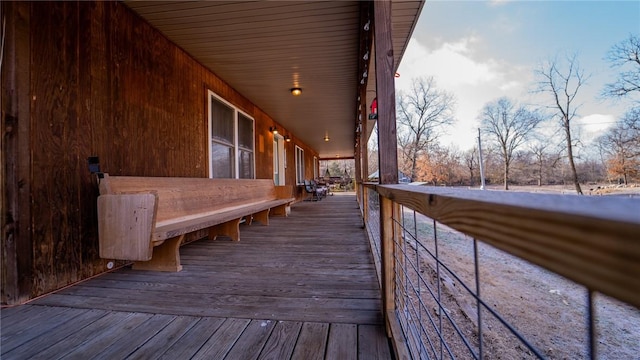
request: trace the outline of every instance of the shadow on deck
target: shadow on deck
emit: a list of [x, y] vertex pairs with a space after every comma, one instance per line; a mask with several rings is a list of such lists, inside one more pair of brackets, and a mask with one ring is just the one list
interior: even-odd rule
[[25, 305], [2, 310], [1, 359], [69, 358], [132, 359], [189, 359], [391, 359], [389, 346], [382, 324], [380, 289], [354, 194], [337, 194], [319, 202], [301, 202], [293, 206], [290, 218], [270, 218], [270, 226], [241, 226], [241, 242], [201, 240], [181, 247], [183, 271], [176, 273], [136, 271], [126, 267], [73, 286]]

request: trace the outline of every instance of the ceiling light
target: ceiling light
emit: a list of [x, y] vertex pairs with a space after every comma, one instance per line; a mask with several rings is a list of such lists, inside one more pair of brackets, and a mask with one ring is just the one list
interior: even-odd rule
[[328, 135], [325, 135], [324, 140], [326, 142], [328, 142], [330, 139]]
[[294, 96], [298, 96], [302, 93], [302, 89], [297, 87], [293, 88], [290, 89], [292, 95]]

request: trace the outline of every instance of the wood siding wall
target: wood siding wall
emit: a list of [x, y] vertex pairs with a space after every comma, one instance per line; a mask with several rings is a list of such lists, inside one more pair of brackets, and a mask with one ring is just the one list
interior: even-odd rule
[[[87, 156], [99, 156], [102, 171], [118, 175], [208, 177], [207, 138], [207, 89], [211, 90], [253, 117], [256, 125], [255, 154], [257, 178], [273, 178], [273, 140], [268, 128], [274, 125], [281, 126], [231, 87], [168, 40], [120, 2], [83, 2], [4, 2], [0, 5], [7, 20], [7, 44], [2, 71], [2, 116], [4, 136], [2, 160], [3, 174], [3, 230], [3, 249], [2, 303], [16, 303], [62, 287], [106, 270], [106, 262], [98, 258], [96, 207], [97, 188], [87, 168]], [[287, 185], [295, 182], [294, 144], [303, 147], [310, 158], [307, 172], [313, 175], [313, 150], [298, 142], [295, 138], [287, 146], [288, 165], [286, 177]]]

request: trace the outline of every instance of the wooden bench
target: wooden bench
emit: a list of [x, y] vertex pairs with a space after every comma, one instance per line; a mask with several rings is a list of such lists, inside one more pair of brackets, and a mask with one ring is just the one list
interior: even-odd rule
[[236, 241], [240, 241], [239, 226], [243, 218], [250, 225], [254, 219], [268, 226], [269, 215], [288, 216], [290, 205], [294, 200], [291, 186], [275, 186], [271, 179], [224, 179], [111, 176], [105, 173], [99, 184], [98, 212], [100, 258], [135, 261], [134, 269], [165, 271], [179, 271], [183, 268], [180, 263], [179, 247], [187, 234], [208, 229], [208, 238], [213, 240], [218, 236], [227, 236]]

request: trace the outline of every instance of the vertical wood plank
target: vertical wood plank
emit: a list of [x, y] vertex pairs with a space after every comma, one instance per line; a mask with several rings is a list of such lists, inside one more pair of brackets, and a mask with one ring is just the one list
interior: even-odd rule
[[374, 19], [376, 59], [376, 69], [378, 116], [379, 174], [379, 183], [384, 184], [398, 184], [397, 145], [395, 109], [394, 64], [391, 22], [391, 1], [374, 1]]
[[384, 335], [384, 331], [381, 326], [369, 325], [358, 325], [358, 355], [359, 359], [391, 359], [390, 349], [387, 337]]
[[326, 359], [357, 359], [358, 350], [357, 347], [357, 325], [351, 324], [334, 324], [336, 323], [330, 325], [329, 337], [327, 345]]
[[276, 325], [267, 342], [261, 352], [259, 358], [261, 360], [270, 360], [290, 359], [292, 355], [297, 339], [301, 329], [302, 323], [298, 322], [284, 321], [279, 321]]
[[240, 337], [231, 349], [225, 358], [231, 360], [235, 359], [240, 360], [256, 359], [271, 333], [275, 325], [275, 321], [271, 320], [251, 320], [251, 321]]
[[[208, 337], [206, 341], [192, 357], [196, 359], [223, 359], [249, 324], [250, 320], [246, 319], [236, 319], [230, 318], [225, 320], [219, 328], [209, 337], [205, 333], [199, 335]], [[177, 358], [165, 357], [167, 359], [179, 359]]]
[[325, 323], [304, 323], [300, 332], [291, 360], [321, 360], [325, 358], [325, 353], [329, 328], [329, 324]]
[[2, 282], [0, 287], [2, 303], [17, 303], [28, 299], [31, 292], [33, 273], [33, 250], [30, 232], [30, 209], [31, 175], [30, 166], [31, 162], [30, 139], [30, 70], [29, 63], [26, 59], [30, 59], [30, 13], [31, 3], [19, 2], [1, 2], [2, 13], [6, 18], [5, 47], [2, 70], [2, 95], [1, 99], [3, 140], [0, 158], [2, 185], [0, 197], [2, 210], [1, 221], [3, 231], [1, 247], [4, 254], [2, 264]]
[[204, 345], [209, 338], [208, 334], [214, 334], [220, 327], [223, 323], [225, 319], [210, 317], [202, 318], [194, 325], [163, 354], [158, 359], [172, 360], [179, 359], [199, 358], [194, 356], [198, 351], [204, 349]]

